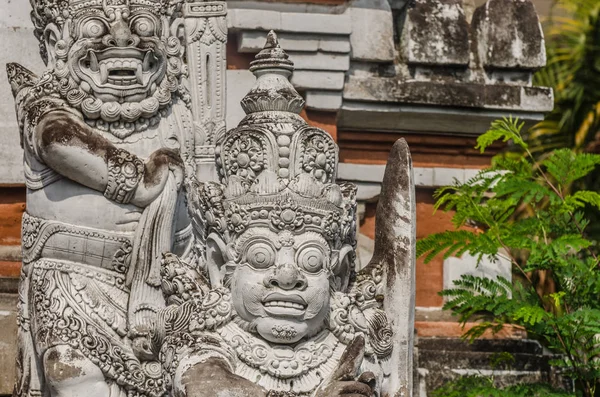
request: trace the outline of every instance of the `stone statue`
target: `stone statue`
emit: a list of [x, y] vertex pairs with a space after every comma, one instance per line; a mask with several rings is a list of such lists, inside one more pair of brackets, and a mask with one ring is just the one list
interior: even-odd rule
[[[199, 83], [195, 69], [189, 79], [197, 85], [189, 92], [184, 85], [188, 69], [184, 61], [185, 48], [223, 56], [226, 35], [225, 2], [189, 2], [162, 0], [31, 0], [32, 18], [48, 70], [39, 78], [18, 64], [7, 65], [21, 131], [27, 190], [27, 211], [23, 218], [23, 267], [20, 285], [18, 377], [14, 396], [161, 396], [167, 393], [159, 361], [151, 348], [151, 334], [157, 313], [164, 307], [160, 271], [162, 253], [171, 251], [186, 259], [193, 254], [192, 229], [185, 207], [182, 187], [185, 175], [206, 175], [201, 168], [203, 152], [214, 140], [215, 127], [207, 132], [197, 121], [222, 126], [222, 97], [213, 98], [211, 115], [198, 117], [191, 112], [192, 103], [203, 103], [193, 96], [207, 86]], [[223, 71], [215, 70], [211, 79], [221, 79]], [[208, 84], [222, 93], [224, 84]]]
[[271, 31], [265, 47], [250, 66], [258, 81], [241, 103], [247, 115], [237, 128], [230, 130], [216, 142], [216, 162], [220, 183], [187, 181], [188, 205], [197, 241], [204, 248], [194, 263], [167, 253], [162, 266], [162, 284], [168, 306], [161, 311], [151, 342], [164, 367], [164, 383], [170, 385], [173, 396], [307, 396], [326, 397], [347, 395], [366, 396], [411, 396], [414, 289], [414, 190], [410, 157], [404, 140], [396, 143], [390, 157], [378, 211], [376, 253], [365, 269], [355, 269], [356, 189], [352, 184], [336, 184], [338, 148], [327, 132], [311, 127], [298, 115], [305, 103], [288, 81], [294, 67]]

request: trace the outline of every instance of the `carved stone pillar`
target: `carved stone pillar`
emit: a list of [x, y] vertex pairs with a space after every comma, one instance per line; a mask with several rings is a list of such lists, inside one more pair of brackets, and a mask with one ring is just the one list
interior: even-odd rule
[[227, 26], [226, 22], [227, 6], [225, 1], [198, 1], [184, 4], [183, 10], [187, 61], [193, 109], [195, 150], [194, 154], [198, 179], [204, 181], [216, 179], [214, 159], [214, 150], [216, 138], [225, 132], [225, 89]]

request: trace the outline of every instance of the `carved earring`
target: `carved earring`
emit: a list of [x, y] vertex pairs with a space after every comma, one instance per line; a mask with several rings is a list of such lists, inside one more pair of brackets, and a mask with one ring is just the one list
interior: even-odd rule
[[230, 260], [226, 244], [221, 237], [216, 233], [211, 233], [207, 238], [207, 269], [212, 287], [222, 286], [222, 276], [221, 270], [226, 263]]

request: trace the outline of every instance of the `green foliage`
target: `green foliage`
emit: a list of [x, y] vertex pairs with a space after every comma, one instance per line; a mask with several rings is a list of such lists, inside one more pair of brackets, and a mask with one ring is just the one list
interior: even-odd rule
[[547, 47], [547, 66], [535, 75], [535, 83], [541, 86], [552, 87], [555, 97], [555, 107], [548, 117], [529, 131], [525, 137], [536, 157], [558, 148], [569, 147], [578, 152], [589, 150], [593, 145], [600, 127], [600, 52], [600, 2], [596, 0], [557, 0], [551, 15], [545, 22], [545, 32]]
[[[489, 132], [479, 138], [478, 147], [484, 149], [498, 140], [512, 140], [524, 149], [526, 156], [505, 155], [495, 158], [491, 167], [482, 171], [469, 181], [440, 189], [436, 193], [436, 208], [455, 212], [453, 216], [454, 230], [428, 236], [417, 243], [417, 255], [429, 261], [438, 255], [459, 256], [467, 253], [481, 259], [485, 257], [495, 260], [503, 258], [511, 262], [516, 275], [514, 284], [501, 277], [493, 279], [465, 275], [455, 283], [454, 287], [440, 292], [446, 299], [445, 309], [452, 310], [462, 322], [478, 321], [478, 325], [466, 332], [465, 338], [479, 338], [487, 329], [497, 333], [506, 324], [518, 325], [562, 357], [553, 363], [574, 380], [583, 396], [594, 397], [600, 378], [600, 261], [597, 254], [597, 243], [585, 233], [590, 223], [586, 214], [600, 210], [600, 193], [586, 190], [571, 192], [570, 185], [595, 171], [600, 162], [600, 155], [579, 153], [564, 148], [548, 153], [543, 161], [537, 162], [523, 139], [519, 120], [505, 119], [494, 124]], [[552, 279], [554, 287], [550, 290], [540, 289], [536, 278], [543, 273]], [[521, 394], [489, 394], [493, 396]]]
[[456, 381], [448, 383], [441, 388], [436, 390], [431, 393], [432, 397], [575, 397], [575, 395], [556, 390], [546, 385], [537, 384], [519, 385], [503, 388], [495, 388], [492, 378], [480, 376], [468, 376], [460, 378]]

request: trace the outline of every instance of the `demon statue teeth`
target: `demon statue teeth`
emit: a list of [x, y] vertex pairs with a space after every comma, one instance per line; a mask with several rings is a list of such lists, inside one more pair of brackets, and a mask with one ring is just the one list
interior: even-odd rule
[[19, 375], [14, 396], [163, 396], [166, 391], [156, 354], [151, 349], [150, 333], [157, 313], [165, 304], [160, 285], [160, 263], [162, 253], [171, 250], [185, 257], [189, 251], [192, 231], [183, 203], [181, 188], [184, 173], [193, 173], [193, 120], [188, 106], [189, 94], [181, 87], [183, 46], [178, 38], [171, 35], [171, 24], [178, 11], [178, 3], [166, 0], [32, 0], [32, 17], [48, 69], [39, 79], [19, 65], [9, 64], [7, 68], [15, 99], [23, 146], [27, 191], [27, 211], [23, 218], [23, 267], [20, 286], [19, 341]]
[[204, 251], [197, 262], [190, 263], [172, 254], [167, 255], [162, 268], [163, 288], [168, 306], [160, 312], [153, 340], [165, 370], [165, 382], [172, 385], [174, 396], [339, 396], [347, 394], [366, 396], [410, 395], [412, 323], [414, 214], [410, 158], [404, 142], [395, 144], [386, 177], [393, 187], [384, 190], [380, 205], [386, 213], [378, 225], [378, 251], [369, 265], [360, 271], [355, 270], [356, 189], [353, 185], [335, 183], [339, 149], [327, 132], [309, 126], [298, 114], [305, 103], [288, 81], [294, 67], [271, 31], [265, 47], [257, 56], [250, 69], [257, 77], [256, 84], [241, 102], [247, 115], [237, 128], [229, 131], [217, 142], [216, 161], [220, 182], [188, 182], [188, 204], [197, 240], [203, 242]]

